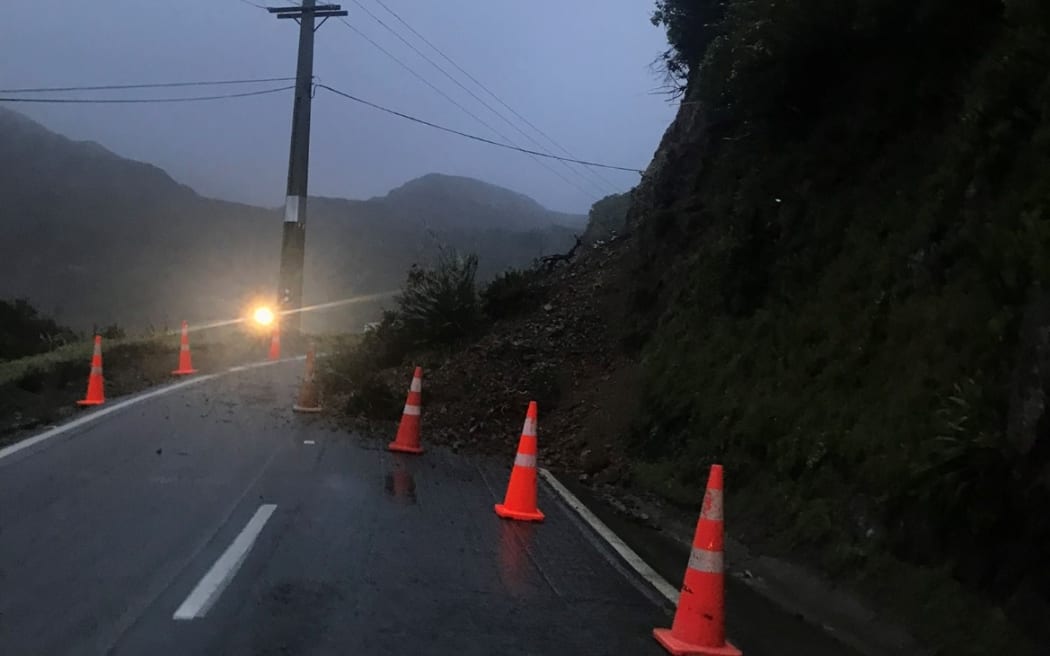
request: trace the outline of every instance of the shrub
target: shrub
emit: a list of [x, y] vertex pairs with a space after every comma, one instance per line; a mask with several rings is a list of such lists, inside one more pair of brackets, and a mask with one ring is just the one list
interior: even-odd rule
[[362, 416], [375, 419], [387, 419], [398, 416], [399, 394], [390, 389], [383, 381], [379, 374], [383, 369], [401, 364], [408, 350], [399, 333], [393, 329], [394, 313], [386, 312], [379, 328], [364, 335], [360, 341], [351, 344], [345, 343], [337, 345], [333, 353], [321, 361], [321, 371], [322, 383], [327, 393], [344, 396], [345, 400], [344, 411], [351, 416]]
[[493, 279], [480, 293], [481, 301], [481, 308], [485, 315], [493, 319], [502, 319], [516, 315], [529, 306], [538, 302], [540, 295], [540, 290], [536, 284], [537, 276], [537, 270], [508, 270]]
[[665, 71], [668, 85], [679, 92], [683, 91], [686, 80], [692, 70], [698, 66], [708, 46], [722, 31], [721, 24], [729, 0], [657, 0], [655, 9], [651, 17], [653, 25], [665, 27], [671, 47], [662, 54], [659, 59]]
[[117, 324], [110, 324], [98, 332], [102, 337], [108, 340], [113, 339], [124, 339], [127, 335], [125, 330]]
[[399, 324], [391, 327], [400, 332], [411, 344], [428, 345], [451, 342], [468, 334], [476, 327], [479, 316], [479, 307], [475, 284], [478, 259], [474, 254], [463, 256], [451, 250], [442, 250], [434, 267], [427, 269], [415, 265], [410, 269], [406, 283], [398, 300], [398, 310], [390, 322]]
[[480, 314], [475, 285], [475, 277], [478, 261], [476, 255], [460, 256], [451, 251], [443, 251], [434, 267], [427, 269], [414, 265], [410, 270], [396, 309], [385, 311], [378, 327], [365, 333], [358, 343], [342, 349], [329, 358], [323, 371], [326, 390], [349, 392], [347, 413], [378, 418], [396, 416], [399, 399], [376, 374], [382, 370], [402, 364], [414, 348], [450, 343], [470, 333], [476, 327]]
[[68, 328], [58, 325], [53, 319], [43, 316], [25, 299], [19, 299], [9, 302], [0, 300], [0, 360], [15, 359], [49, 351], [75, 339], [76, 335]]
[[403, 399], [375, 376], [370, 376], [365, 379], [350, 392], [345, 409], [348, 414], [377, 419], [388, 419], [399, 415]]

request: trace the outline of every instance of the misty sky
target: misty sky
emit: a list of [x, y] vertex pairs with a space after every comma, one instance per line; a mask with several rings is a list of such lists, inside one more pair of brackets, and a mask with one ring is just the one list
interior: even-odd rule
[[[652, 0], [383, 0], [399, 15], [531, 122], [581, 158], [644, 169], [673, 114], [649, 65], [667, 44], [663, 32], [648, 22]], [[7, 0], [0, 26], [0, 88], [294, 76], [297, 26], [239, 0], [108, 0], [97, 2]], [[73, 138], [97, 141], [121, 155], [156, 164], [203, 194], [269, 206], [283, 205], [292, 95], [288, 90], [280, 94], [207, 103], [167, 105], [8, 105]], [[586, 195], [527, 157], [409, 123], [318, 90], [314, 101], [310, 194], [362, 198], [380, 195], [411, 178], [430, 172], [472, 176], [526, 193], [553, 209], [582, 212], [604, 191], [623, 191], [637, 183], [638, 174], [603, 171], [599, 189], [555, 162], [547, 164], [586, 190]], [[377, 103], [467, 132], [503, 141], [346, 27], [333, 19], [317, 32], [315, 73], [319, 81]], [[520, 146], [535, 146], [417, 55], [350, 0], [342, 2], [352, 24]], [[372, 0], [357, 0], [452, 73], [458, 73]], [[148, 91], [159, 96], [211, 94], [216, 88]], [[512, 120], [516, 118], [464, 78], [464, 83]]]

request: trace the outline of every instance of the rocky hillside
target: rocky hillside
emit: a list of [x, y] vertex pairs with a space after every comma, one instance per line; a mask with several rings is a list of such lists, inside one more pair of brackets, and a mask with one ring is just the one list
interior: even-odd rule
[[903, 621], [934, 654], [1042, 654], [1050, 643], [1050, 584], [1043, 556], [1050, 551], [1050, 438], [1047, 434], [1050, 228], [1050, 102], [1050, 9], [1038, 2], [858, 0], [833, 3], [666, 0], [656, 4], [671, 41], [666, 63], [684, 101], [633, 198], [626, 235], [549, 274], [538, 274], [518, 297], [519, 314], [496, 318], [463, 350], [416, 352], [385, 374], [393, 397], [400, 396], [411, 360], [431, 368], [426, 412], [434, 437], [462, 448], [507, 449], [514, 442], [525, 400], [538, 396], [547, 461], [598, 482], [619, 484], [621, 494], [656, 493], [668, 503], [696, 509], [707, 465], [718, 460], [727, 467], [732, 505], [731, 533], [762, 552], [794, 560], [875, 601], [885, 621]]
[[[20, 114], [0, 108], [0, 225], [6, 237], [0, 244], [0, 298], [23, 296], [61, 322], [81, 329], [118, 322], [132, 329], [177, 324], [182, 319], [209, 320], [233, 317], [253, 297], [267, 298], [274, 290], [281, 218], [278, 211], [203, 198], [154, 166], [121, 158], [98, 144], [74, 141], [50, 131]], [[491, 276], [509, 266], [523, 266], [540, 255], [566, 249], [586, 218], [550, 211], [521, 194], [473, 179], [433, 174], [409, 182], [385, 196], [368, 200], [314, 199], [310, 206], [306, 291], [308, 304], [397, 289], [409, 264], [430, 259], [441, 246], [473, 251], [481, 255], [482, 275]], [[324, 328], [358, 327], [378, 311], [375, 305], [326, 314]]]
[[[638, 244], [629, 316], [642, 364], [642, 406], [632, 426], [629, 452], [660, 472], [667, 495], [689, 500], [705, 464], [719, 458], [734, 472], [739, 509], [763, 520], [748, 537], [778, 550], [805, 551], [824, 569], [891, 603], [930, 642], [954, 653], [996, 653], [1009, 643], [1024, 652], [1049, 643], [1050, 583], [1037, 555], [1050, 550], [1050, 525], [1041, 509], [1050, 499], [1050, 436], [1046, 435], [1045, 280], [1049, 242], [1047, 152], [1041, 140], [1049, 124], [1046, 69], [1036, 63], [1050, 55], [1044, 4], [990, 1], [963, 3], [847, 2], [826, 13], [798, 5], [723, 3], [722, 36], [700, 50], [681, 109], [636, 197], [631, 217]], [[925, 590], [923, 601], [903, 601], [901, 590]], [[1004, 614], [974, 615], [989, 599]], [[950, 614], [938, 607], [938, 592], [953, 605]]]

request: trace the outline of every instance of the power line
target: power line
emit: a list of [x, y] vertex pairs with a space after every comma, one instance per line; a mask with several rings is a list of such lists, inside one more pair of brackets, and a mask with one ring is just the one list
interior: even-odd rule
[[[414, 28], [382, 0], [374, 0], [378, 4], [411, 32], [425, 43], [460, 72], [525, 124], [536, 132], [570, 158], [576, 158], [576, 156], [557, 141], [518, 112], [488, 87], [467, 71], [441, 49]], [[594, 175], [606, 184], [616, 188], [614, 184], [596, 171], [587, 169]]]
[[[523, 136], [542, 151], [547, 152], [543, 145], [538, 142], [500, 112], [462, 83], [454, 76], [415, 46], [402, 35], [377, 16], [358, 0], [352, 1], [378, 23], [413, 51], [483, 106]], [[564, 167], [585, 182], [595, 186], [599, 193], [605, 195], [609, 193], [608, 189], [604, 189], [564, 162], [560, 162]], [[506, 141], [511, 142], [509, 138], [493, 129], [493, 131]]]
[[237, 85], [287, 81], [293, 81], [295, 77], [275, 77], [271, 78], [243, 79], [211, 81], [198, 81], [136, 84], [56, 87], [0, 89], [0, 93], [39, 93], [81, 91], [114, 90], [186, 87]]
[[[346, 27], [354, 32], [396, 63], [470, 117], [502, 138], [509, 141], [505, 136], [489, 124], [424, 77], [403, 61], [394, 55], [345, 19], [339, 18]], [[593, 198], [593, 194], [587, 191], [556, 170], [544, 163], [537, 160], [540, 165], [559, 177], [565, 182], [579, 191], [588, 198]]]
[[418, 73], [407, 64], [387, 50], [382, 46], [348, 21], [341, 19], [344, 25], [403, 68], [407, 71], [469, 116], [484, 124], [484, 121], [475, 115], [469, 110], [438, 87]]
[[[243, 3], [261, 9], [268, 10], [272, 8], [271, 6], [261, 4], [254, 2], [251, 0], [239, 0]], [[296, 2], [290, 3], [297, 6], [300, 4]]]
[[[506, 139], [501, 133], [438, 87], [424, 77], [403, 61], [397, 57], [345, 19], [340, 19], [343, 24], [389, 58], [467, 115], [496, 134]], [[552, 168], [537, 160], [542, 166], [559, 177], [568, 184], [574, 187], [583, 194], [590, 198], [592, 194], [569, 180]]]
[[318, 84], [316, 88], [321, 88], [350, 100], [416, 123], [473, 140], [538, 157], [546, 158], [578, 164], [583, 166], [623, 171], [641, 174], [643, 171], [639, 169], [612, 165], [565, 157], [526, 149], [506, 143], [496, 141], [450, 128], [379, 105], [336, 89], [324, 84]]
[[0, 102], [15, 102], [53, 104], [136, 104], [193, 102], [266, 95], [294, 89], [293, 85], [278, 88], [220, 95], [184, 97], [153, 98], [117, 99], [91, 98], [38, 98], [0, 97]]

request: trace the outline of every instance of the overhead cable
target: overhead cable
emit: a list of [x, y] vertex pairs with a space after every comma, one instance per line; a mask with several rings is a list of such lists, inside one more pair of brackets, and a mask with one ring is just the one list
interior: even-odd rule
[[321, 88], [347, 99], [395, 116], [442, 131], [491, 145], [528, 154], [533, 156], [564, 161], [590, 167], [631, 172], [640, 174], [644, 171], [635, 168], [619, 166], [560, 156], [527, 149], [460, 131], [395, 110], [366, 100], [324, 84], [318, 84], [316, 88]]
[[242, 79], [209, 81], [193, 81], [154, 83], [81, 86], [22, 88], [0, 89], [0, 93], [42, 93], [80, 91], [113, 90], [124, 90], [162, 88], [238, 85], [288, 81], [293, 81], [296, 77], [274, 77], [270, 78]]
[[[382, 0], [374, 1], [389, 13], [412, 33], [442, 57], [467, 78], [490, 96], [525, 124], [570, 158], [577, 158], [574, 154], [544, 131], [535, 125], [506, 102], [486, 85], [466, 70], [436, 45], [418, 31]], [[590, 170], [597, 178], [606, 184], [615, 187], [613, 183], [596, 171]]]
[[219, 95], [157, 98], [50, 98], [28, 97], [0, 97], [0, 102], [15, 102], [49, 104], [136, 104], [196, 102], [266, 95], [294, 89], [294, 85], [277, 88]]
[[[505, 140], [510, 141], [504, 135], [487, 122], [468, 109], [411, 67], [345, 19], [339, 18], [342, 23], [408, 72], [474, 120]], [[536, 160], [539, 164], [587, 197], [592, 199], [595, 197], [593, 193], [586, 190], [576, 183], [566, 177], [560, 172], [542, 161]]]

